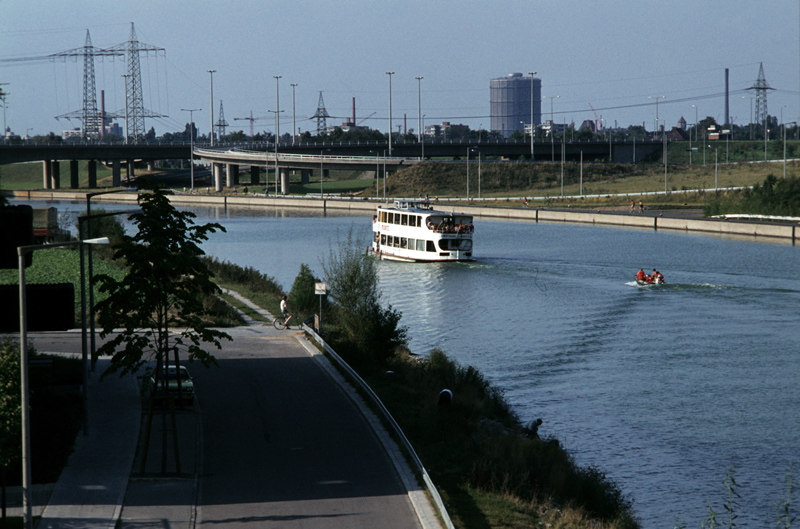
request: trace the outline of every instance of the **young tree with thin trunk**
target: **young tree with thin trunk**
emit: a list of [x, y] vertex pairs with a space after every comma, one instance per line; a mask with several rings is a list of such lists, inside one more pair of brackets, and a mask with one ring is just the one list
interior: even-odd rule
[[[179, 366], [182, 351], [190, 362], [195, 360], [207, 367], [217, 364], [216, 358], [204, 348], [206, 343], [220, 349], [220, 339], [231, 339], [226, 333], [210, 328], [203, 318], [206, 312], [202, 302], [204, 294], [218, 292], [218, 288], [211, 280], [200, 245], [212, 233], [225, 228], [213, 222], [199, 227], [193, 223], [194, 214], [177, 210], [169, 201], [170, 191], [146, 182], [140, 186], [138, 201], [142, 211], [128, 217], [138, 228], [136, 235], [124, 236], [115, 249], [114, 259], [121, 259], [128, 272], [123, 279], [118, 280], [107, 275], [96, 276], [101, 291], [108, 293], [108, 297], [96, 305], [102, 337], [113, 336], [99, 350], [100, 354], [111, 356], [111, 365], [102, 376], [117, 372], [121, 375], [135, 372], [147, 365], [145, 376], [154, 373], [157, 387], [172, 410], [172, 402], [164, 375], [169, 365]], [[153, 408], [152, 398], [147, 427], [149, 431]], [[180, 473], [179, 456], [175, 439], [176, 463]], [[155, 369], [148, 367], [154, 359]]]

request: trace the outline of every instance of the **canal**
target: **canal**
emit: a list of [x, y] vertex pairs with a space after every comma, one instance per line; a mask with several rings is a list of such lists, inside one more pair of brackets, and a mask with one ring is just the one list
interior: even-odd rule
[[[424, 355], [437, 346], [462, 363], [476, 366], [505, 393], [522, 419], [543, 418], [540, 433], [557, 439], [572, 451], [579, 463], [599, 467], [631, 497], [645, 528], [652, 529], [682, 524], [697, 526], [707, 513], [706, 501], [723, 514], [725, 472], [733, 465], [740, 494], [739, 526], [765, 527], [775, 522], [774, 503], [785, 498], [784, 476], [791, 462], [800, 463], [800, 253], [798, 247], [770, 241], [672, 232], [579, 225], [477, 220], [474, 238], [476, 263], [422, 264], [380, 262], [380, 280], [385, 302], [402, 312], [413, 352]], [[330, 209], [325, 219], [310, 210], [278, 210], [197, 208], [198, 222], [221, 222], [228, 232], [213, 235], [203, 247], [208, 254], [273, 275], [288, 291], [303, 262], [320, 275], [322, 261], [351, 228], [369, 240], [370, 217], [337, 215]], [[659, 287], [637, 287], [632, 277], [639, 268], [661, 270], [667, 283]]]

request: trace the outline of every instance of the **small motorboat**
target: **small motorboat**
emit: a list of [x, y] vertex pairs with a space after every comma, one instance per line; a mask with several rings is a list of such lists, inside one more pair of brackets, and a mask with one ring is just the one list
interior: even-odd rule
[[664, 284], [664, 280], [663, 275], [660, 275], [656, 277], [646, 276], [645, 279], [640, 279], [637, 277], [635, 277], [635, 280], [638, 285], [641, 286], [659, 285]]

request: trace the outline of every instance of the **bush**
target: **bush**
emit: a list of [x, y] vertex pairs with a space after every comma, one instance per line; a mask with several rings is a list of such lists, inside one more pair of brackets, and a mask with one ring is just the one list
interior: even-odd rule
[[[319, 307], [320, 300], [318, 296], [315, 292], [315, 283], [321, 281], [314, 276], [309, 266], [305, 264], [301, 264], [300, 271], [294, 282], [288, 297], [289, 308], [294, 311], [300, 312], [304, 314], [313, 314]], [[323, 299], [323, 304], [327, 306], [327, 299]]]
[[227, 261], [221, 261], [214, 257], [205, 256], [202, 258], [209, 270], [218, 281], [225, 282], [236, 283], [244, 285], [253, 291], [280, 296], [283, 294], [283, 290], [273, 277], [268, 276], [251, 267], [244, 268]]
[[373, 257], [367, 254], [362, 250], [367, 244], [355, 237], [351, 228], [345, 239], [339, 241], [338, 249], [330, 249], [329, 258], [322, 264], [328, 284], [331, 302], [334, 308], [334, 317], [340, 330], [332, 336], [336, 349], [350, 362], [357, 365], [373, 364], [385, 360], [393, 355], [396, 347], [407, 344], [407, 329], [399, 325], [401, 314], [390, 307], [384, 309], [380, 304], [380, 293], [378, 287], [377, 265]]

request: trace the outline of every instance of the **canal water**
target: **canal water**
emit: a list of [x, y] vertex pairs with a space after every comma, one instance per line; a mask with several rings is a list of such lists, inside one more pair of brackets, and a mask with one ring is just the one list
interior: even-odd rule
[[[722, 520], [726, 490], [722, 483], [731, 465], [741, 494], [737, 523], [740, 527], [766, 527], [776, 522], [774, 503], [785, 498], [784, 475], [794, 461], [796, 480], [800, 473], [800, 248], [778, 242], [682, 233], [579, 225], [478, 220], [474, 237], [476, 262], [440, 264], [380, 263], [380, 280], [385, 302], [402, 312], [414, 353], [424, 354], [437, 346], [462, 363], [475, 366], [504, 391], [522, 419], [543, 418], [540, 433], [560, 440], [582, 464], [599, 467], [633, 499], [635, 510], [647, 529], [698, 525], [708, 513], [708, 501]], [[208, 254], [265, 272], [289, 289], [303, 262], [321, 275], [321, 262], [351, 228], [369, 240], [370, 218], [337, 215], [329, 211], [326, 219], [311, 211], [195, 208], [198, 223], [216, 221], [227, 227], [227, 233], [213, 235], [203, 247]], [[638, 288], [632, 278], [637, 270], [658, 268], [666, 277], [665, 286]]]

